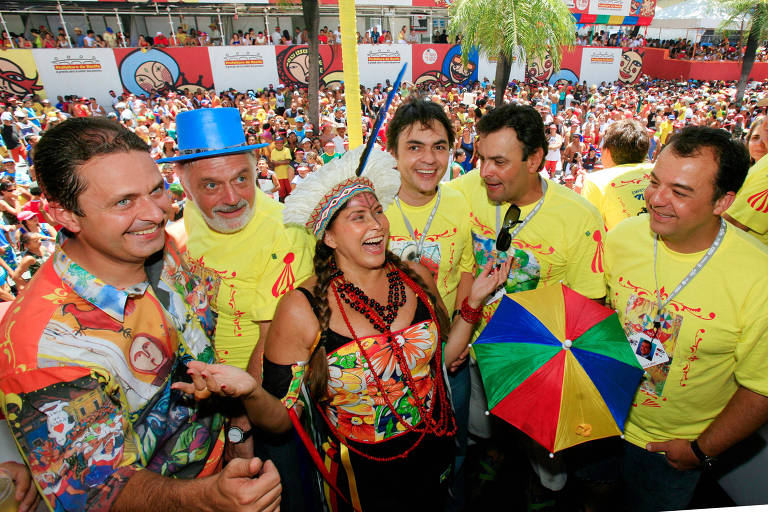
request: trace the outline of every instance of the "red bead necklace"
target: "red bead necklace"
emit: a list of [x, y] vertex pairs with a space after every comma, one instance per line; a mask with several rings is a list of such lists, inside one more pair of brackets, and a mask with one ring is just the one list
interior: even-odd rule
[[[391, 325], [397, 315], [397, 311], [405, 302], [406, 297], [404, 287], [406, 283], [428, 308], [431, 320], [437, 328], [440, 340], [440, 328], [433, 308], [424, 291], [403, 272], [391, 265], [388, 274], [390, 289], [387, 306], [383, 306], [369, 298], [358, 288], [345, 280], [343, 274], [332, 259], [332, 275], [331, 286], [338, 306], [344, 320], [357, 345], [366, 367], [370, 369], [369, 357], [353, 329], [345, 311], [343, 303], [347, 303], [354, 309], [364, 315], [375, 328], [387, 336], [387, 342], [394, 354], [401, 372], [408, 387], [412, 390], [414, 401], [422, 421], [420, 426], [409, 425], [396, 410], [386, 392], [379, 376], [374, 371], [370, 371], [377, 388], [385, 403], [399, 423], [406, 427], [406, 432], [413, 432], [421, 434], [413, 445], [402, 453], [391, 457], [378, 457], [364, 453], [347, 442], [347, 438], [332, 424], [323, 410], [320, 411], [331, 431], [355, 453], [369, 459], [379, 461], [389, 461], [405, 457], [420, 444], [426, 433], [441, 436], [452, 435], [456, 428], [441, 373], [442, 351], [440, 342], [437, 343], [435, 354], [430, 363], [433, 375], [435, 405], [428, 410], [425, 403], [416, 396], [416, 387], [401, 345], [392, 338]], [[433, 412], [439, 403], [441, 413], [440, 418], [435, 418]], [[393, 316], [391, 305], [401, 303], [395, 307]]]

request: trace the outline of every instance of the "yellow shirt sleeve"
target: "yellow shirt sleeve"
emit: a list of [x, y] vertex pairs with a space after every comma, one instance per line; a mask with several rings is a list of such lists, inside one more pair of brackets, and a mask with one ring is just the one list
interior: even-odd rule
[[[746, 179], [744, 184], [736, 196], [732, 205], [727, 211], [729, 215], [758, 235], [768, 235], [768, 158], [763, 158], [754, 165]], [[758, 236], [761, 240], [764, 238]]]

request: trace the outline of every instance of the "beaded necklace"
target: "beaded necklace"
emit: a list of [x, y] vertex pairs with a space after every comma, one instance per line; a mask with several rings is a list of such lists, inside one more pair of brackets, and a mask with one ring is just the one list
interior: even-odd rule
[[405, 286], [396, 269], [390, 269], [387, 275], [389, 289], [387, 302], [384, 306], [374, 299], [369, 297], [359, 288], [345, 279], [342, 271], [338, 268], [333, 258], [329, 265], [331, 272], [331, 279], [340, 298], [352, 308], [365, 316], [375, 329], [382, 333], [389, 332], [391, 325], [397, 316], [399, 310], [406, 302]]
[[[387, 336], [387, 342], [394, 354], [401, 372], [408, 386], [414, 394], [413, 398], [422, 420], [421, 426], [409, 425], [396, 410], [390, 400], [378, 375], [374, 371], [370, 371], [379, 393], [397, 421], [405, 427], [406, 431], [421, 434], [414, 444], [402, 453], [391, 457], [377, 457], [363, 452], [350, 444], [347, 439], [330, 421], [322, 408], [318, 407], [332, 433], [352, 451], [368, 459], [383, 462], [404, 458], [419, 445], [426, 434], [441, 436], [453, 435], [456, 429], [453, 415], [449, 413], [450, 405], [447, 398], [444, 381], [439, 377], [442, 358], [441, 343], [437, 343], [435, 354], [430, 363], [434, 376], [434, 395], [435, 405], [427, 411], [426, 404], [415, 396], [416, 388], [401, 345], [393, 339], [390, 327], [396, 316], [396, 310], [392, 319], [388, 321], [382, 318], [383, 314], [391, 314], [391, 305], [405, 302], [405, 283], [428, 308], [431, 320], [437, 327], [439, 341], [440, 329], [433, 308], [424, 291], [403, 272], [391, 265], [387, 275], [390, 283], [390, 290], [387, 306], [374, 306], [371, 301], [361, 290], [352, 297], [342, 298], [340, 287], [346, 290], [359, 289], [345, 280], [343, 274], [332, 259], [330, 264], [332, 271], [331, 286], [339, 309], [364, 361], [364, 368], [370, 368], [369, 357], [353, 329], [343, 306], [345, 302], [364, 315], [375, 328]], [[441, 418], [434, 418], [433, 412], [439, 402], [441, 413]]]

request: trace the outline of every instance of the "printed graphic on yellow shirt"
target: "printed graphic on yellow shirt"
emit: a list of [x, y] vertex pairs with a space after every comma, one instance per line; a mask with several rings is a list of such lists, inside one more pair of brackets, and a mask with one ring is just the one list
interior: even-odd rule
[[768, 213], [768, 189], [759, 192], [753, 195], [748, 197], [747, 202], [752, 208], [758, 212], [764, 213]]
[[425, 241], [422, 247], [422, 252], [419, 258], [417, 252], [418, 244], [410, 238], [402, 237], [390, 237], [389, 250], [399, 257], [404, 261], [417, 262], [429, 270], [436, 283], [438, 279], [438, 273], [441, 260], [441, 252], [439, 243], [432, 241]]
[[541, 275], [539, 262], [534, 253], [517, 246], [521, 244], [521, 240], [513, 240], [508, 252], [498, 252], [495, 247], [495, 239], [490, 239], [473, 232], [473, 248], [477, 265], [476, 269], [478, 276], [489, 260], [505, 260], [510, 256], [514, 257], [505, 286], [506, 293], [512, 293], [535, 289], [538, 285]]
[[[535, 254], [550, 254], [554, 253], [554, 248], [550, 247], [545, 248], [540, 245], [533, 246], [519, 239], [513, 239], [508, 252], [498, 252], [495, 246], [495, 233], [493, 229], [484, 225], [473, 215], [471, 220], [473, 228], [472, 233], [473, 244], [476, 266], [476, 272], [478, 276], [489, 260], [505, 260], [510, 256], [514, 257], [505, 286], [506, 293], [512, 293], [534, 289], [538, 286], [541, 276], [541, 266]], [[509, 251], [514, 251], [515, 252], [509, 255]]]
[[[708, 329], [704, 328], [698, 329], [690, 342], [690, 346], [684, 352], [675, 354], [683, 321], [683, 313], [691, 314], [701, 320], [714, 320], [717, 315], [713, 312], [705, 313], [701, 307], [693, 307], [674, 300], [659, 314], [659, 326], [654, 324], [656, 312], [655, 292], [635, 285], [623, 278], [619, 278], [618, 283], [622, 287], [633, 290], [627, 301], [625, 313], [625, 331], [628, 337], [635, 333], [642, 333], [654, 340], [658, 340], [669, 358], [665, 363], [646, 368], [639, 392], [646, 396], [641, 403], [638, 399], [638, 405], [656, 407], [660, 406], [659, 399], [664, 400], [664, 390], [669, 372], [676, 356], [685, 358], [681, 372], [679, 386], [685, 388], [691, 364], [698, 359], [697, 351]], [[663, 301], [669, 296], [668, 291], [662, 286], [660, 293]]]
[[648, 185], [650, 178], [650, 174], [647, 174], [640, 178], [625, 180], [621, 179], [611, 182], [609, 190], [606, 190], [606, 198], [613, 196], [625, 216], [630, 217], [640, 215], [648, 212], [645, 205], [644, 193]]

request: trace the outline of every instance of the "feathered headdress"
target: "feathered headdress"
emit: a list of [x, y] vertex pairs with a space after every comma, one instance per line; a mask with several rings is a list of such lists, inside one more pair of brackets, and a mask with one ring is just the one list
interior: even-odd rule
[[400, 175], [394, 168], [396, 164], [395, 159], [374, 144], [387, 112], [399, 87], [408, 63], [402, 67], [382, 107], [377, 114], [372, 131], [366, 144], [348, 152], [339, 159], [333, 160], [304, 179], [285, 200], [284, 219], [285, 224], [299, 224], [308, 227], [318, 239], [322, 239], [326, 228], [336, 212], [342, 208], [347, 201], [356, 195], [365, 192], [374, 193], [385, 210], [391, 204], [400, 187]]
[[337, 211], [341, 209], [348, 200], [361, 193], [368, 192], [374, 193], [385, 210], [392, 202], [400, 187], [400, 174], [394, 168], [397, 162], [390, 154], [380, 150], [378, 146], [371, 152], [360, 177], [356, 172], [365, 148], [360, 146], [323, 166], [307, 176], [285, 200], [284, 219], [285, 224], [297, 224], [307, 227], [318, 239], [322, 238], [330, 220]]

